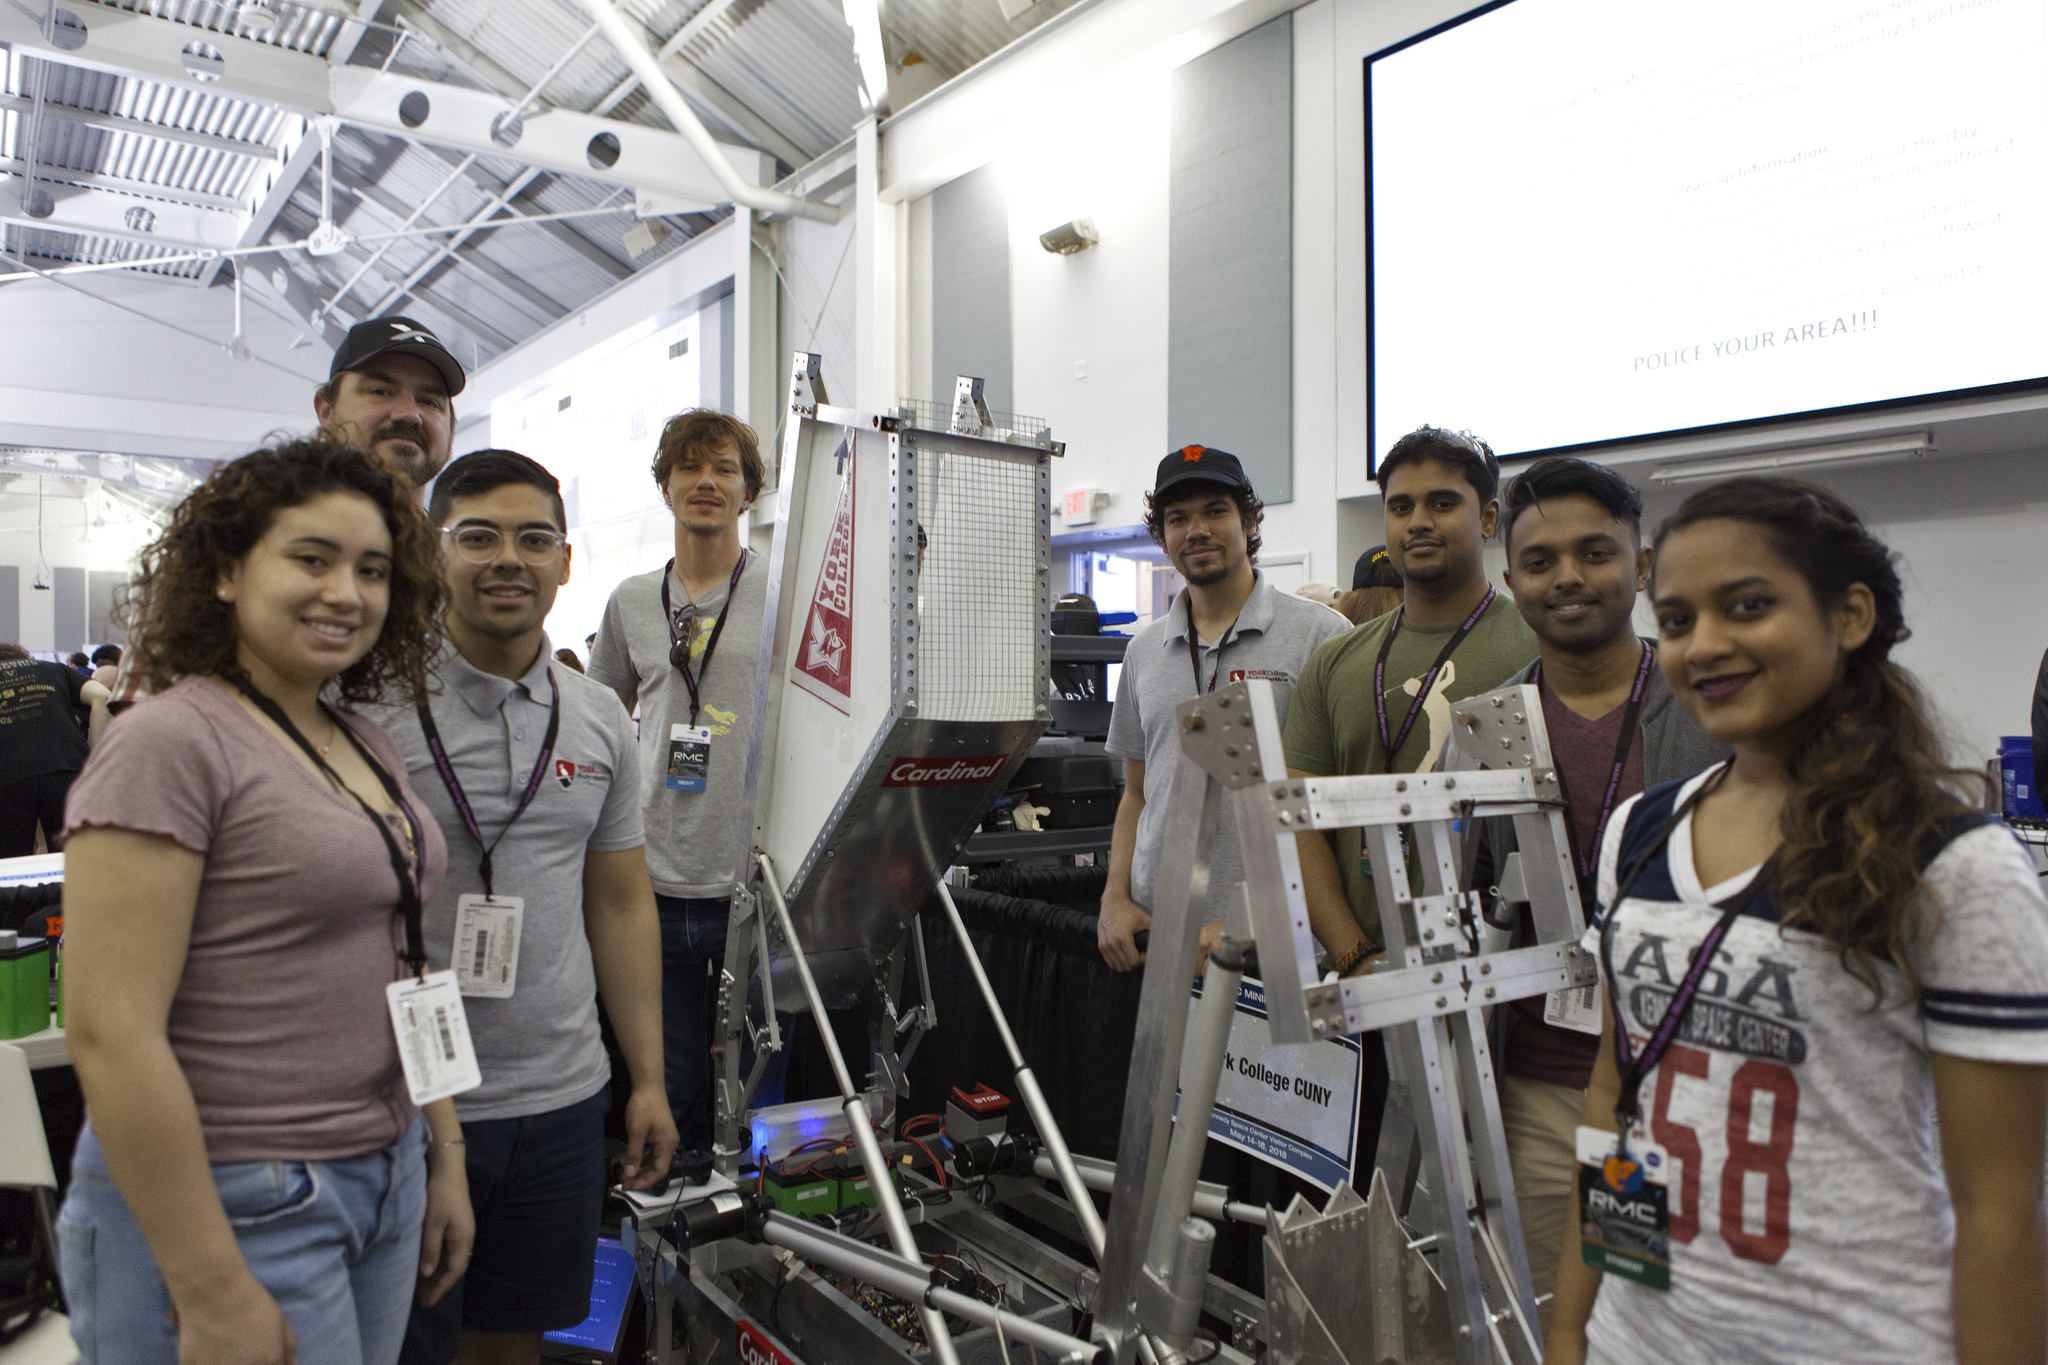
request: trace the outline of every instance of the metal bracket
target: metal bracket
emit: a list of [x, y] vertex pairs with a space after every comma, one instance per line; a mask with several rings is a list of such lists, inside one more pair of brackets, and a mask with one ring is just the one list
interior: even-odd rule
[[791, 382], [791, 408], [802, 416], [815, 416], [818, 407], [829, 403], [822, 377], [820, 354], [798, 352], [793, 355]]
[[1264, 754], [1281, 754], [1280, 729], [1270, 690], [1262, 688], [1256, 698], [1245, 683], [1237, 683], [1175, 707], [1182, 733], [1180, 749], [1225, 788], [1235, 790], [1266, 780]]
[[991, 433], [995, 424], [984, 397], [984, 380], [978, 377], [957, 376], [953, 406], [950, 421], [950, 429], [953, 433], [979, 437]]

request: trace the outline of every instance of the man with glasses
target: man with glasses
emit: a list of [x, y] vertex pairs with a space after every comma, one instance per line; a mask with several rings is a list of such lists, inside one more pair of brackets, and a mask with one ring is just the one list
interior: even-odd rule
[[436, 670], [439, 687], [426, 706], [384, 708], [375, 716], [404, 752], [412, 783], [448, 837], [449, 872], [423, 921], [432, 967], [456, 971], [484, 1082], [457, 1098], [478, 1237], [467, 1274], [433, 1309], [415, 1309], [402, 1359], [411, 1365], [538, 1362], [543, 1332], [573, 1327], [587, 1317], [606, 1174], [604, 1147], [609, 1071], [596, 1011], [600, 993], [630, 1074], [623, 1179], [640, 1189], [667, 1175], [676, 1135], [664, 1089], [657, 917], [644, 854], [637, 750], [629, 719], [609, 690], [555, 663], [543, 623], [571, 569], [558, 482], [542, 465], [512, 451], [487, 450], [466, 455], [440, 474], [427, 510], [442, 531], [449, 649]]
[[638, 707], [648, 862], [661, 920], [667, 1082], [682, 1147], [708, 1160], [712, 1143], [710, 1044], [717, 978], [723, 964], [730, 898], [751, 843], [742, 800], [766, 592], [766, 566], [747, 552], [745, 514], [760, 492], [766, 476], [755, 431], [733, 417], [700, 407], [672, 417], [662, 429], [651, 473], [675, 520], [673, 556], [663, 568], [623, 580], [609, 600], [588, 664], [588, 676], [614, 689], [629, 710]]

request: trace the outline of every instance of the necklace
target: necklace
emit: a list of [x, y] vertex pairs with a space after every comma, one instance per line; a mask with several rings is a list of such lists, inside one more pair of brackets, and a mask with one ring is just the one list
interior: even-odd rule
[[339, 736], [338, 723], [329, 715], [330, 734], [326, 743], [318, 746], [318, 751], [323, 759], [327, 758], [332, 747]]

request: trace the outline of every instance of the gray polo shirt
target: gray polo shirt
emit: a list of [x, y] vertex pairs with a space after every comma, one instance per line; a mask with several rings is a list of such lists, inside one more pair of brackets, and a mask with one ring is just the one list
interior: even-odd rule
[[[1174, 707], [1199, 695], [1188, 651], [1189, 607], [1184, 593], [1166, 615], [1142, 629], [1127, 648], [1105, 750], [1113, 757], [1145, 761], [1144, 806], [1137, 832], [1131, 874], [1132, 900], [1149, 911], [1163, 839], [1167, 794], [1180, 753]], [[1234, 626], [1219, 643], [1200, 644], [1202, 691], [1259, 677], [1273, 682], [1280, 723], [1284, 726], [1294, 683], [1307, 660], [1324, 641], [1351, 628], [1347, 619], [1331, 609], [1273, 588], [1262, 573], [1255, 573], [1255, 584]], [[1222, 918], [1232, 888], [1244, 879], [1236, 825], [1226, 808], [1210, 857], [1211, 878], [1205, 922]]]
[[[609, 687], [638, 696], [641, 779], [650, 877], [657, 893], [677, 898], [724, 898], [730, 895], [752, 838], [741, 809], [747, 749], [755, 703], [755, 677], [765, 604], [767, 567], [764, 557], [749, 552], [727, 623], [699, 687], [703, 705], [697, 724], [712, 731], [707, 788], [701, 792], [671, 791], [665, 782], [671, 726], [690, 723], [690, 694], [679, 671], [669, 663], [670, 637], [660, 600], [661, 569], [623, 580], [610, 598], [591, 653], [588, 676]], [[695, 600], [693, 660], [699, 665], [714, 624], [728, 597], [728, 580]], [[671, 601], [679, 609], [687, 597], [681, 582], [671, 574]]]
[[[548, 726], [551, 672], [560, 690], [562, 715], [547, 778], [493, 853], [494, 890], [525, 900], [514, 994], [505, 998], [465, 997], [465, 1006], [482, 1074], [483, 1086], [457, 1097], [458, 1115], [466, 1121], [522, 1117], [564, 1108], [597, 1094], [610, 1077], [596, 1012], [596, 982], [582, 913], [585, 853], [625, 851], [643, 844], [636, 749], [630, 721], [613, 692], [552, 661], [553, 646], [545, 640], [534, 666], [517, 682], [482, 672], [451, 651], [437, 671], [442, 690], [430, 700], [434, 723], [485, 840], [498, 839], [523, 794]], [[371, 713], [403, 753], [412, 786], [446, 835], [449, 873], [423, 913], [426, 944], [433, 969], [449, 968], [459, 896], [482, 892], [478, 845], [465, 828], [427, 746], [418, 715], [412, 707], [382, 707]]]

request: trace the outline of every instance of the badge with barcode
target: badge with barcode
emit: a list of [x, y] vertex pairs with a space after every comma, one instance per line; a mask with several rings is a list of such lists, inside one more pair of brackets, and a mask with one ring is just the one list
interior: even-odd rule
[[473, 894], [459, 896], [450, 961], [463, 996], [505, 999], [514, 994], [524, 898]]
[[698, 793], [704, 792], [708, 786], [708, 773], [712, 734], [708, 727], [696, 727], [676, 724], [672, 726], [664, 784], [669, 790]]
[[1545, 1001], [1543, 1019], [1546, 1024], [1595, 1036], [1602, 1033], [1602, 1019], [1596, 984], [1548, 992]]
[[406, 1082], [414, 1104], [423, 1105], [479, 1087], [481, 1078], [456, 977], [453, 971], [430, 972], [423, 981], [408, 977], [387, 986], [387, 996]]

